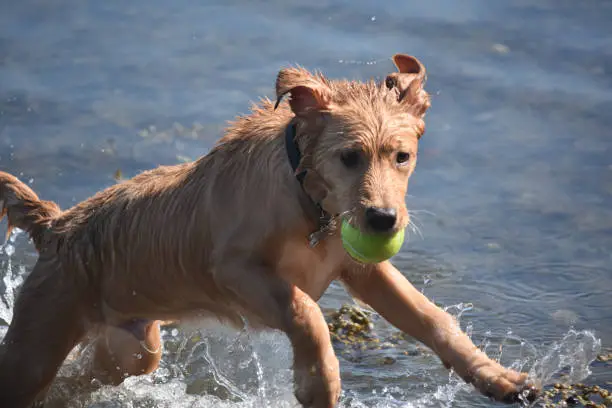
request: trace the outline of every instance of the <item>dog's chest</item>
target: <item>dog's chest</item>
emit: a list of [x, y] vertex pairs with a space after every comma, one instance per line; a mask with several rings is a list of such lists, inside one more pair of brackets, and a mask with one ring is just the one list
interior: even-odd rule
[[277, 264], [277, 274], [297, 286], [316, 300], [320, 298], [332, 281], [338, 277], [346, 255], [340, 240], [336, 237], [330, 236], [320, 242], [315, 248], [311, 248], [305, 240], [294, 239], [286, 241], [282, 246]]

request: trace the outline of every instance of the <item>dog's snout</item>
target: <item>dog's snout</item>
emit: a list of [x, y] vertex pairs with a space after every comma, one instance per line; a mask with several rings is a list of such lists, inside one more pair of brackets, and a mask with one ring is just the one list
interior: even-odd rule
[[373, 230], [379, 232], [386, 232], [390, 230], [395, 226], [397, 219], [397, 214], [396, 210], [392, 208], [388, 208], [368, 207], [365, 212], [366, 221], [369, 227]]

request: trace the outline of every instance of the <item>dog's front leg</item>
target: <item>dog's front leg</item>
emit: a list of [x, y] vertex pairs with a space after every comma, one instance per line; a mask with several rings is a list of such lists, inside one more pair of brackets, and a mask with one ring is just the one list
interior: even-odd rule
[[[371, 306], [392, 324], [431, 348], [442, 360], [447, 368], [453, 368], [466, 382], [474, 384], [483, 394], [505, 402], [514, 402], [526, 386], [526, 375], [505, 368], [491, 359], [474, 345], [470, 338], [462, 331], [454, 318], [449, 314], [435, 305], [420, 292], [388, 261], [365, 268], [359, 267], [347, 269], [343, 274], [343, 280], [353, 294]], [[532, 391], [527, 397], [531, 399], [535, 396]]]
[[291, 341], [294, 357], [295, 396], [303, 406], [315, 408], [332, 408], [336, 406], [341, 390], [338, 360], [334, 354], [327, 325], [320, 309], [315, 301], [297, 287], [288, 283], [275, 275], [273, 271], [263, 266], [246, 263], [235, 262], [218, 267], [215, 279], [220, 288], [230, 291], [232, 296], [243, 308], [263, 321], [267, 326], [285, 332]]

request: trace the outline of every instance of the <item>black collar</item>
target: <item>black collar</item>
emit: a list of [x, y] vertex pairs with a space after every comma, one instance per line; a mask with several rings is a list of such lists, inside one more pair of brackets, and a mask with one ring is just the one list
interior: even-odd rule
[[295, 176], [306, 195], [320, 212], [319, 227], [321, 229], [326, 227], [329, 223], [332, 217], [325, 211], [319, 203], [314, 201], [304, 189], [304, 180], [308, 170], [303, 170], [298, 173], [296, 173], [300, 163], [302, 155], [295, 140], [296, 134], [296, 123], [289, 123], [285, 131], [285, 144], [287, 155]]
[[301, 160], [301, 153], [295, 140], [296, 132], [296, 123], [291, 123], [286, 127], [285, 134], [285, 145], [287, 154], [296, 179], [297, 179], [302, 187], [306, 173], [306, 170], [301, 171], [300, 173], [296, 173], [296, 172]]

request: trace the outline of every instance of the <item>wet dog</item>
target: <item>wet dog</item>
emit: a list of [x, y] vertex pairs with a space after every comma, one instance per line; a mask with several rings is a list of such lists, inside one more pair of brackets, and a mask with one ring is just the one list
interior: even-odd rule
[[425, 131], [424, 116], [431, 103], [425, 88], [425, 67], [414, 57], [396, 54], [393, 59], [398, 70], [380, 83], [332, 80], [298, 67], [280, 70], [276, 82], [276, 104], [267, 99], [252, 107], [251, 113], [236, 119], [210, 153], [191, 163], [156, 168], [115, 185], [64, 211], [52, 202], [40, 200], [30, 188], [11, 175], [0, 172], [0, 215], [7, 215], [9, 225], [29, 232], [40, 258], [22, 286], [14, 307], [14, 316], [0, 350], [0, 406], [22, 408], [43, 394], [69, 352], [90, 333], [95, 333], [95, 356], [91, 375], [104, 383], [118, 384], [127, 376], [153, 372], [160, 360], [159, 321], [213, 315], [229, 323], [241, 325], [245, 317], [251, 326], [282, 330], [289, 337], [294, 353], [295, 395], [305, 407], [335, 407], [341, 391], [339, 364], [333, 350], [327, 325], [316, 302], [334, 279], [342, 282], [351, 294], [375, 309], [392, 324], [434, 350], [443, 362], [482, 392], [499, 400], [514, 401], [525, 388], [526, 375], [508, 370], [482, 353], [451, 317], [414, 288], [389, 261], [365, 266], [351, 259], [343, 249], [336, 224], [341, 216], [363, 231], [390, 235], [407, 226], [410, 218], [405, 204], [408, 182], [416, 164], [419, 139]]

